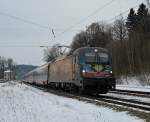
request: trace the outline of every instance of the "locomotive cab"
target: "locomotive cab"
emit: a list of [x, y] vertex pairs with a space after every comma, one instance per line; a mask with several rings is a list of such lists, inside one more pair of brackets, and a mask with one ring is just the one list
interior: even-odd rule
[[108, 92], [109, 89], [115, 88], [115, 79], [112, 72], [112, 66], [111, 57], [106, 49], [97, 47], [86, 47], [77, 50], [76, 53], [78, 56], [80, 71], [80, 76], [81, 82], [80, 80], [80, 85], [84, 91], [85, 90], [93, 93], [104, 93]]

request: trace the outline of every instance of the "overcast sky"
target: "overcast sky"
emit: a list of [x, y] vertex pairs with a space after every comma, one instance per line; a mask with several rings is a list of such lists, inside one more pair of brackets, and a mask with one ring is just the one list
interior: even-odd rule
[[[146, 2], [143, 0], [85, 0], [0, 0], [0, 56], [10, 57], [14, 59], [17, 64], [27, 64], [40, 65], [44, 63], [42, 60], [43, 56], [43, 49], [38, 46], [43, 45], [52, 45], [58, 43], [68, 45], [72, 42], [73, 36], [81, 30], [85, 30], [86, 26], [93, 22], [101, 21], [105, 21], [109, 23], [113, 22], [113, 18], [119, 14], [143, 2]], [[54, 40], [51, 30], [53, 27], [56, 38]], [[74, 25], [72, 29], [64, 33], [63, 33], [68, 27], [72, 27]], [[103, 6], [107, 4], [104, 8]], [[128, 15], [126, 13], [124, 16]]]

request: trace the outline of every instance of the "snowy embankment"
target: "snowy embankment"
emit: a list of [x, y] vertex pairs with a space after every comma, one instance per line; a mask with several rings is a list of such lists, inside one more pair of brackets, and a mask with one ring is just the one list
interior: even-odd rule
[[107, 108], [100, 106], [93, 105], [89, 103], [83, 102], [69, 98], [66, 98], [55, 95], [45, 92], [39, 90], [26, 85], [14, 82], [8, 82], [6, 83], [0, 83], [0, 122], [121, 122], [142, 122], [144, 121], [140, 119], [129, 115], [125, 112], [117, 112], [108, 108]]
[[121, 77], [121, 78], [117, 80], [117, 84], [116, 88], [119, 89], [124, 90], [128, 90], [139, 91], [150, 92], [150, 76], [139, 76], [135, 77]]

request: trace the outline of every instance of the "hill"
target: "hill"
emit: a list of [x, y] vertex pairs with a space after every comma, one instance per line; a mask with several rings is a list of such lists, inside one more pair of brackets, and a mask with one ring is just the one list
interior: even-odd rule
[[21, 64], [23, 65], [17, 65], [16, 67], [16, 71], [17, 79], [20, 79], [23, 75], [32, 70], [38, 67], [39, 66], [29, 65]]

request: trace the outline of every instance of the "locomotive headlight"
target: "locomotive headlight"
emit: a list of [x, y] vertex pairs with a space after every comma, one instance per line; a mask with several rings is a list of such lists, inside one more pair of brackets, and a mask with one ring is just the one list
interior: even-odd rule
[[98, 51], [98, 49], [95, 49], [94, 52], [97, 53]]
[[86, 72], [83, 68], [82, 72], [83, 76], [84, 76]]

